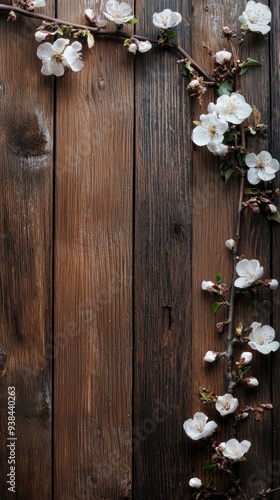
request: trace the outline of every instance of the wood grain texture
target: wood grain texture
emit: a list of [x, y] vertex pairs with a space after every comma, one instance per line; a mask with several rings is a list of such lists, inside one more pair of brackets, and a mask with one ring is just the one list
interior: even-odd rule
[[[132, 203], [133, 147], [133, 59], [122, 46], [122, 42], [97, 40], [94, 50], [85, 53], [85, 69], [80, 73], [67, 75], [57, 82], [57, 101], [55, 239], [55, 352], [54, 369], [55, 379], [54, 398], [55, 420], [54, 438], [55, 470], [55, 498], [81, 500], [127, 498], [131, 496], [131, 453], [132, 329]], [[80, 0], [78, 10], [76, 0], [58, 1], [58, 16], [83, 22], [83, 11], [89, 4]]]
[[[1, 472], [0, 495], [2, 500], [13, 498], [25, 500], [39, 498], [49, 500], [51, 496], [51, 428], [52, 420], [51, 381], [52, 289], [52, 181], [53, 90], [52, 81], [45, 82], [40, 73], [41, 64], [36, 55], [37, 43], [33, 37], [38, 21], [24, 19], [16, 23], [7, 24], [6, 16], [1, 14], [0, 21], [1, 40], [0, 55], [1, 62], [0, 73], [0, 145], [1, 149], [0, 176], [1, 207], [0, 212], [0, 349], [1, 353], [0, 384], [1, 399], [0, 410], [1, 434], [0, 466]], [[8, 386], [14, 386], [16, 395], [15, 408], [16, 438], [15, 445], [15, 464], [7, 462], [13, 455], [7, 445], [12, 443], [8, 438]], [[12, 485], [7, 483], [10, 465], [16, 468], [15, 493], [7, 489]], [[52, 14], [54, 2], [49, 1], [48, 10]]]
[[[156, 49], [136, 59], [136, 137], [135, 167], [136, 171], [135, 198], [135, 331], [133, 448], [134, 452], [134, 499], [173, 499], [186, 498], [187, 484], [186, 472], [188, 461], [187, 441], [183, 431], [183, 423], [187, 416], [190, 403], [190, 360], [191, 338], [190, 332], [191, 290], [190, 264], [191, 260], [191, 212], [190, 207], [191, 193], [190, 113], [188, 96], [185, 90], [186, 82], [182, 78], [176, 62], [178, 58], [176, 54]], [[137, 2], [137, 15], [141, 21], [141, 31], [155, 38], [157, 33], [151, 22], [153, 12], [162, 10], [158, 3]], [[184, 34], [184, 45], [189, 43], [189, 3], [172, 1], [168, 7], [183, 14], [183, 25], [178, 26], [179, 39]]]
[[[201, 283], [204, 279], [213, 280], [218, 273], [222, 272], [225, 283], [229, 282], [231, 275], [231, 258], [224, 245], [226, 239], [233, 238], [236, 225], [237, 184], [236, 179], [231, 179], [226, 186], [219, 177], [218, 169], [219, 161], [202, 148], [194, 148], [193, 199], [202, 199], [201, 210], [193, 213], [193, 293], [193, 360], [194, 394], [205, 387], [219, 394], [224, 394], [227, 388], [224, 377], [224, 364], [222, 359], [215, 366], [205, 366], [203, 359], [205, 352], [212, 349], [223, 352], [225, 348], [225, 341], [223, 336], [217, 334], [215, 324], [219, 321], [225, 320], [227, 312], [220, 310], [217, 315], [212, 315], [209, 310], [214, 298], [206, 294], [202, 298]], [[229, 50], [225, 40], [221, 38], [221, 26], [229, 25], [234, 30], [239, 28], [238, 16], [242, 13], [242, 7], [230, 0], [223, 2], [201, 0], [193, 3], [192, 30], [193, 56], [204, 68], [207, 64], [210, 72], [213, 62], [202, 50], [201, 40], [209, 44], [214, 53], [225, 48]], [[253, 69], [240, 79], [241, 92], [249, 103], [259, 108], [264, 123], [269, 122], [269, 82], [267, 76], [269, 72], [268, 47], [268, 38], [252, 34], [241, 48], [241, 61], [248, 56], [261, 61], [262, 67]], [[252, 447], [248, 456], [248, 461], [240, 471], [244, 486], [251, 496], [259, 493], [254, 474], [264, 469], [266, 461], [271, 458], [271, 448], [266, 445], [272, 439], [271, 415], [267, 415], [264, 424], [249, 419], [239, 430], [238, 439], [252, 439]], [[257, 258], [265, 268], [266, 278], [270, 272], [270, 227], [264, 216], [258, 218], [247, 211], [242, 218], [242, 239], [240, 245], [240, 254], [250, 259]], [[270, 380], [271, 358], [261, 357], [257, 352], [252, 363], [253, 374], [260, 379], [260, 385], [253, 395], [246, 389], [240, 388], [237, 395], [241, 409], [246, 404], [260, 403], [271, 399]], [[259, 293], [253, 302], [237, 308], [236, 324], [240, 320], [245, 325], [249, 325], [256, 320], [266, 324], [270, 320], [267, 306], [271, 296], [267, 293]], [[202, 444], [193, 443], [193, 457], [194, 475], [201, 477], [201, 457], [205, 448]], [[207, 408], [207, 415], [219, 424], [218, 441], [227, 439], [225, 424], [214, 409]], [[249, 142], [249, 148], [260, 151], [268, 148], [267, 140], [259, 138]], [[194, 107], [194, 119], [198, 120], [200, 113], [205, 112], [209, 101], [216, 99], [213, 94], [210, 100], [206, 94], [202, 108], [198, 105]], [[197, 398], [193, 411], [203, 410]], [[235, 360], [238, 360], [240, 353], [245, 349], [241, 347], [236, 350]], [[210, 458], [205, 452], [204, 459]]]
[[[280, 123], [280, 93], [279, 89], [280, 81], [280, 61], [279, 57], [280, 51], [279, 28], [279, 20], [280, 16], [277, 2], [271, 2], [271, 7], [272, 13], [270, 55], [271, 70], [270, 74], [271, 78], [271, 118], [269, 132], [272, 156], [280, 161], [279, 125]], [[280, 353], [279, 350], [273, 354], [271, 388], [272, 386], [272, 398], [274, 406], [273, 415], [273, 435], [272, 448], [273, 450], [272, 461], [267, 464], [265, 469], [266, 473], [262, 479], [265, 484], [271, 484], [275, 488], [279, 487], [280, 483], [280, 430], [279, 426], [280, 418], [280, 396], [278, 386], [280, 363]], [[276, 223], [272, 223], [272, 258], [271, 273], [280, 283], [280, 260], [279, 256], [280, 240], [280, 225]], [[271, 299], [270, 308], [272, 324], [276, 332], [276, 337], [279, 342], [280, 336], [280, 290], [278, 289], [273, 295]], [[274, 187], [280, 187], [280, 178], [278, 173], [274, 183]], [[275, 200], [279, 207], [279, 198]], [[277, 492], [274, 496], [277, 498]]]

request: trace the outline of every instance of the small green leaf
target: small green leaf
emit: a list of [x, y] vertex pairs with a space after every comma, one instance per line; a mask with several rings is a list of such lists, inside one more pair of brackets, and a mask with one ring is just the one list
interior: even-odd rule
[[223, 274], [219, 273], [216, 275], [215, 282], [217, 284], [221, 283], [222, 279], [222, 275]]
[[232, 83], [227, 80], [226, 80], [222, 83], [221, 83], [217, 91], [217, 93], [219, 97], [223, 95], [230, 95], [233, 91]]
[[240, 63], [239, 66], [240, 68], [252, 66], [260, 66], [261, 64], [260, 62], [256, 60], [251, 58], [247, 58], [244, 62]]
[[234, 171], [235, 170], [230, 168], [226, 170], [225, 173], [225, 182], [227, 182], [231, 176], [234, 172]]
[[175, 30], [174, 30], [168, 29], [170, 30], [167, 30], [165, 34], [168, 39], [174, 38], [177, 34]]
[[280, 213], [279, 208], [276, 213], [272, 214], [268, 214], [267, 216], [268, 220], [270, 220], [280, 223]]
[[211, 313], [215, 314], [218, 310], [224, 303], [225, 302], [216, 302], [212, 304], [211, 309]]
[[239, 72], [240, 77], [241, 76], [245, 74], [247, 72], [248, 68], [249, 67], [242, 67]]
[[237, 153], [237, 158], [238, 164], [240, 167], [244, 167], [246, 165], [245, 161], [246, 155], [245, 153], [239, 153], [238, 155]]
[[132, 19], [126, 23], [124, 24], [132, 24], [133, 25], [137, 23], [137, 20], [138, 19], [134, 18]]
[[225, 131], [224, 138], [224, 144], [228, 144], [232, 142], [236, 142], [235, 141], [237, 137], [236, 134], [228, 131], [226, 133]]
[[238, 373], [240, 380], [242, 380], [246, 372], [252, 368], [248, 365], [247, 366], [239, 370], [239, 373]]
[[209, 461], [204, 462], [202, 466], [202, 469], [206, 471], [210, 471], [214, 469], [217, 465], [217, 464], [209, 460]]
[[261, 191], [257, 188], [252, 188], [246, 187], [244, 190], [244, 194], [255, 195], [259, 194], [260, 192]]

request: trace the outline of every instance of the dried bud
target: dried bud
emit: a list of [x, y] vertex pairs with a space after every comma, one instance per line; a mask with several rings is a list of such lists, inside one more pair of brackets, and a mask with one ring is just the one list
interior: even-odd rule
[[241, 336], [243, 331], [243, 326], [241, 322], [239, 322], [236, 328], [235, 332], [237, 336]]
[[8, 15], [7, 21], [16, 21], [17, 18], [15, 12], [11, 10]]
[[223, 333], [224, 328], [225, 324], [224, 320], [223, 322], [219, 322], [216, 324], [216, 328], [219, 333]]

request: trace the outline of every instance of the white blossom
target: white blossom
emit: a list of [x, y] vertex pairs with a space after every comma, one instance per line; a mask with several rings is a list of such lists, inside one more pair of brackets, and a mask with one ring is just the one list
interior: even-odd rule
[[85, 17], [87, 21], [93, 24], [97, 27], [105, 27], [107, 23], [106, 22], [106, 21], [102, 19], [94, 13], [93, 9], [89, 8], [85, 10]]
[[250, 342], [249, 340], [248, 344], [252, 349], [257, 350], [263, 354], [267, 354], [278, 349], [280, 345], [278, 341], [274, 341], [275, 335], [275, 330], [271, 326], [267, 325], [262, 326], [261, 323], [253, 322], [251, 328], [253, 329], [249, 336]]
[[239, 402], [238, 404], [238, 399], [233, 397], [231, 394], [226, 393], [226, 394], [222, 396], [218, 396], [215, 406], [217, 410], [221, 415], [222, 416], [232, 413], [237, 409]]
[[129, 48], [128, 46], [128, 51], [134, 53], [135, 55], [138, 50], [140, 53], [144, 53], [152, 49], [152, 45], [148, 40], [146, 41], [142, 41], [134, 40], [134, 42], [130, 44]]
[[211, 281], [203, 281], [201, 285], [202, 289], [205, 291], [209, 291], [209, 292], [213, 291], [213, 287], [216, 285]]
[[125, 2], [123, 2], [119, 3], [118, 1], [114, 0], [109, 0], [106, 4], [106, 12], [103, 12], [106, 18], [118, 25], [122, 24], [127, 23], [133, 19], [134, 17], [132, 14], [132, 9], [130, 5]]
[[250, 352], [243, 352], [240, 357], [240, 360], [242, 365], [246, 365], [250, 363], [252, 359], [252, 353]]
[[79, 53], [82, 47], [81, 43], [77, 41], [73, 42], [72, 45], [67, 47], [70, 40], [61, 38], [56, 40], [53, 44], [46, 42], [39, 46], [37, 50], [37, 55], [42, 61], [43, 66], [41, 72], [43, 74], [48, 76], [53, 74], [56, 76], [63, 76], [66, 66], [76, 72], [81, 70], [84, 65], [80, 58], [81, 56]]
[[239, 276], [234, 283], [235, 287], [243, 289], [249, 287], [262, 276], [264, 271], [260, 264], [258, 260], [254, 259], [250, 260], [246, 259], [242, 259], [236, 266], [236, 271]]
[[214, 145], [221, 144], [224, 138], [223, 134], [227, 130], [228, 126], [224, 121], [220, 120], [216, 113], [214, 112], [207, 114], [201, 114], [200, 119], [201, 124], [195, 127], [192, 133], [192, 139], [195, 144], [199, 146], [207, 145], [210, 143]]
[[279, 162], [275, 159], [273, 159], [270, 153], [266, 151], [262, 151], [257, 155], [253, 153], [248, 154], [245, 158], [245, 162], [249, 169], [247, 172], [248, 181], [253, 185], [258, 184], [261, 180], [268, 181], [275, 178], [275, 174], [279, 169]]
[[268, 206], [270, 213], [274, 214], [277, 213], [278, 209], [277, 208], [274, 204], [268, 204]]
[[205, 362], [207, 362], [211, 363], [215, 361], [217, 356], [220, 353], [213, 351], [207, 351], [203, 359], [204, 359]]
[[208, 150], [212, 152], [215, 155], [222, 156], [228, 153], [228, 146], [224, 145], [223, 143], [215, 144], [211, 142], [207, 144], [207, 146]]
[[215, 58], [217, 63], [221, 65], [223, 65], [229, 62], [232, 56], [233, 55], [229, 52], [224, 50], [222, 51], [220, 51], [215, 54]]
[[195, 412], [193, 419], [189, 419], [183, 423], [183, 427], [187, 435], [193, 440], [197, 440], [211, 436], [216, 429], [218, 425], [213, 421], [208, 422], [208, 417], [204, 413], [200, 412]]
[[267, 284], [268, 286], [271, 290], [276, 290], [278, 287], [278, 281], [275, 279], [267, 279], [265, 282], [266, 286]]
[[235, 241], [232, 239], [228, 239], [230, 240], [226, 240], [225, 245], [229, 250], [232, 250], [235, 246]]
[[243, 26], [241, 27], [244, 29], [248, 29], [253, 32], [259, 32], [265, 34], [269, 32], [271, 28], [267, 25], [271, 20], [271, 12], [268, 6], [263, 4], [259, 2], [257, 3], [251, 0], [247, 2], [245, 10], [239, 18], [239, 19]]
[[233, 438], [225, 442], [220, 444], [219, 447], [222, 451], [223, 455], [231, 460], [235, 461], [239, 460], [243, 457], [245, 453], [247, 453], [250, 448], [251, 444], [248, 440], [244, 440], [240, 442], [234, 438]]
[[249, 378], [245, 378], [244, 380], [250, 388], [251, 387], [257, 387], [259, 385], [259, 381], [254, 377], [247, 377]]
[[44, 41], [48, 38], [50, 37], [51, 33], [49, 31], [45, 30], [37, 30], [35, 33], [35, 37], [36, 41], [40, 43], [40, 42]]
[[221, 120], [235, 124], [241, 124], [245, 119], [249, 117], [252, 112], [251, 106], [247, 103], [242, 95], [238, 93], [233, 93], [230, 95], [223, 95], [217, 98], [217, 104], [211, 103], [208, 106], [208, 112], [216, 112]]
[[193, 488], [200, 488], [202, 485], [202, 481], [198, 478], [194, 477], [189, 480], [189, 486]]
[[162, 11], [163, 12], [153, 14], [153, 24], [158, 28], [166, 30], [166, 29], [174, 27], [179, 24], [182, 20], [182, 18], [181, 14], [177, 12], [173, 12], [169, 9], [166, 9]]

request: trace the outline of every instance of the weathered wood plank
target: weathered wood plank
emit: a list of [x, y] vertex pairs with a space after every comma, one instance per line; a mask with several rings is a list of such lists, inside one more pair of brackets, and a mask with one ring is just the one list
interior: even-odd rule
[[[191, 119], [188, 96], [185, 88], [186, 82], [182, 77], [176, 63], [177, 55], [156, 48], [151, 52], [136, 57], [136, 142], [135, 239], [135, 311], [134, 412], [133, 444], [134, 450], [134, 499], [177, 499], [186, 498], [188, 453], [186, 437], [182, 425], [187, 417], [190, 397], [191, 350], [191, 279], [190, 275], [191, 239], [190, 185], [191, 181], [190, 127]], [[139, 20], [139, 32], [157, 37], [157, 30], [152, 23], [152, 12], [163, 10], [154, 2], [139, 1], [137, 5], [137, 16]], [[183, 25], [178, 26], [179, 37], [188, 45], [189, 39], [190, 2], [173, 1], [167, 6], [183, 14]]]
[[[279, 30], [279, 9], [276, 2], [271, 2], [272, 17], [271, 28], [270, 60], [271, 64], [271, 118], [269, 132], [269, 136], [271, 140], [271, 155], [280, 162], [280, 147], [279, 138], [280, 116], [280, 93], [279, 89], [280, 81], [279, 53], [280, 49]], [[273, 439], [273, 451], [272, 460], [267, 465], [265, 469], [266, 473], [262, 479], [266, 485], [270, 485], [271, 480], [274, 488], [280, 487], [280, 432], [279, 428], [280, 416], [280, 397], [278, 385], [280, 366], [280, 354], [279, 350], [273, 354], [272, 373], [272, 398], [274, 406], [273, 413], [273, 424], [274, 428]], [[273, 276], [280, 282], [280, 262], [279, 258], [280, 238], [280, 225], [276, 223], [272, 223], [272, 262], [271, 271]], [[272, 324], [276, 332], [276, 339], [280, 342], [280, 288], [274, 293], [271, 299], [270, 309]], [[273, 187], [280, 187], [280, 175], [278, 171]], [[279, 206], [279, 198], [275, 200], [276, 205]], [[279, 492], [274, 495], [277, 498]]]
[[[0, 15], [1, 44], [0, 51], [1, 66], [0, 71], [0, 146], [1, 150], [0, 173], [1, 206], [0, 211], [0, 327], [1, 331], [0, 350], [0, 386], [1, 398], [0, 413], [1, 431], [0, 458], [1, 478], [0, 485], [1, 499], [31, 499], [40, 498], [47, 500], [51, 498], [52, 479], [51, 474], [51, 392], [52, 382], [51, 378], [52, 292], [52, 180], [53, 89], [52, 80], [45, 82], [40, 72], [41, 64], [36, 55], [37, 43], [33, 36], [39, 21], [18, 18], [16, 23], [7, 24], [6, 15]], [[12, 414], [8, 415], [8, 387], [15, 387], [15, 436], [8, 435], [8, 416], [13, 423]], [[14, 484], [8, 483], [10, 467], [15, 467], [15, 493], [9, 489]], [[48, 12], [53, 13], [54, 2], [49, 1]], [[8, 437], [17, 437], [15, 441], [7, 441]]]
[[[133, 143], [133, 58], [122, 46], [121, 42], [103, 40], [90, 54], [85, 50], [85, 69], [80, 73], [67, 75], [57, 83], [56, 193], [55, 296], [55, 350], [54, 373], [55, 428], [54, 439], [55, 467], [55, 499], [77, 499], [128, 498], [131, 491], [131, 435], [132, 297], [132, 205]], [[89, 6], [87, 2], [79, 1], [79, 10], [75, 0], [63, 0], [58, 3], [58, 16], [82, 22], [84, 9]]]
[[[194, 390], [197, 394], [203, 386], [223, 395], [226, 391], [223, 360], [214, 366], [205, 366], [203, 359], [205, 352], [212, 349], [223, 352], [225, 348], [225, 342], [223, 336], [217, 334], [215, 326], [216, 322], [226, 319], [226, 311], [221, 311], [216, 315], [211, 315], [210, 306], [214, 299], [208, 295], [203, 298], [200, 284], [204, 279], [213, 280], [218, 273], [222, 272], [225, 282], [229, 282], [231, 274], [231, 258], [224, 245], [225, 240], [234, 236], [236, 222], [237, 184], [233, 178], [225, 187], [219, 176], [218, 169], [219, 161], [202, 148], [194, 148], [194, 164], [201, 168], [194, 168], [194, 188], [193, 197], [202, 200], [199, 210], [194, 211], [193, 220], [193, 294], [193, 366]], [[242, 6], [229, 0], [222, 3], [214, 0], [206, 2], [193, 2], [193, 22], [192, 26], [193, 56], [203, 67], [207, 66], [211, 71], [212, 63], [211, 58], [204, 53], [201, 44], [202, 39], [212, 48], [213, 53], [224, 48], [229, 49], [225, 40], [221, 38], [221, 28], [228, 25], [234, 30], [239, 28], [238, 16], [242, 13]], [[267, 75], [269, 71], [268, 55], [268, 38], [252, 35], [241, 49], [242, 60], [249, 56], [262, 61], [262, 68], [256, 68], [240, 79], [241, 92], [250, 104], [254, 104], [261, 112], [265, 124], [269, 119], [269, 109], [267, 102], [269, 91]], [[252, 440], [252, 446], [242, 474], [243, 480], [249, 495], [256, 494], [254, 483], [249, 479], [256, 470], [260, 471], [271, 454], [271, 449], [266, 446], [271, 437], [271, 419], [268, 415], [263, 425], [251, 419], [244, 423], [239, 431], [238, 438]], [[249, 212], [244, 214], [242, 225], [242, 238], [240, 246], [240, 254], [250, 258], [258, 258], [264, 266], [268, 277], [270, 270], [269, 226], [265, 218], [254, 216]], [[271, 396], [270, 389], [269, 360], [254, 354], [254, 360], [252, 364], [253, 373], [262, 382], [251, 398], [249, 391], [240, 388], [237, 395], [240, 401], [240, 408], [247, 403], [269, 401]], [[254, 321], [267, 321], [267, 311], [255, 301], [252, 307], [248, 303], [238, 311], [240, 320], [246, 327]], [[194, 443], [193, 449], [194, 457], [194, 474], [201, 477], [201, 457], [208, 459], [209, 455], [203, 453], [203, 445]], [[220, 430], [217, 440], [229, 439], [225, 434], [225, 426], [216, 411], [207, 408], [207, 415], [218, 423]], [[197, 105], [194, 109], [194, 119], [198, 119], [200, 114], [206, 110], [210, 98], [206, 94], [202, 108]], [[260, 150], [267, 149], [267, 140], [257, 139], [249, 145]], [[203, 410], [197, 398], [193, 411]], [[264, 294], [259, 297], [262, 305], [268, 296]], [[236, 350], [236, 360], [244, 347]], [[210, 100], [216, 99], [213, 95]]]

